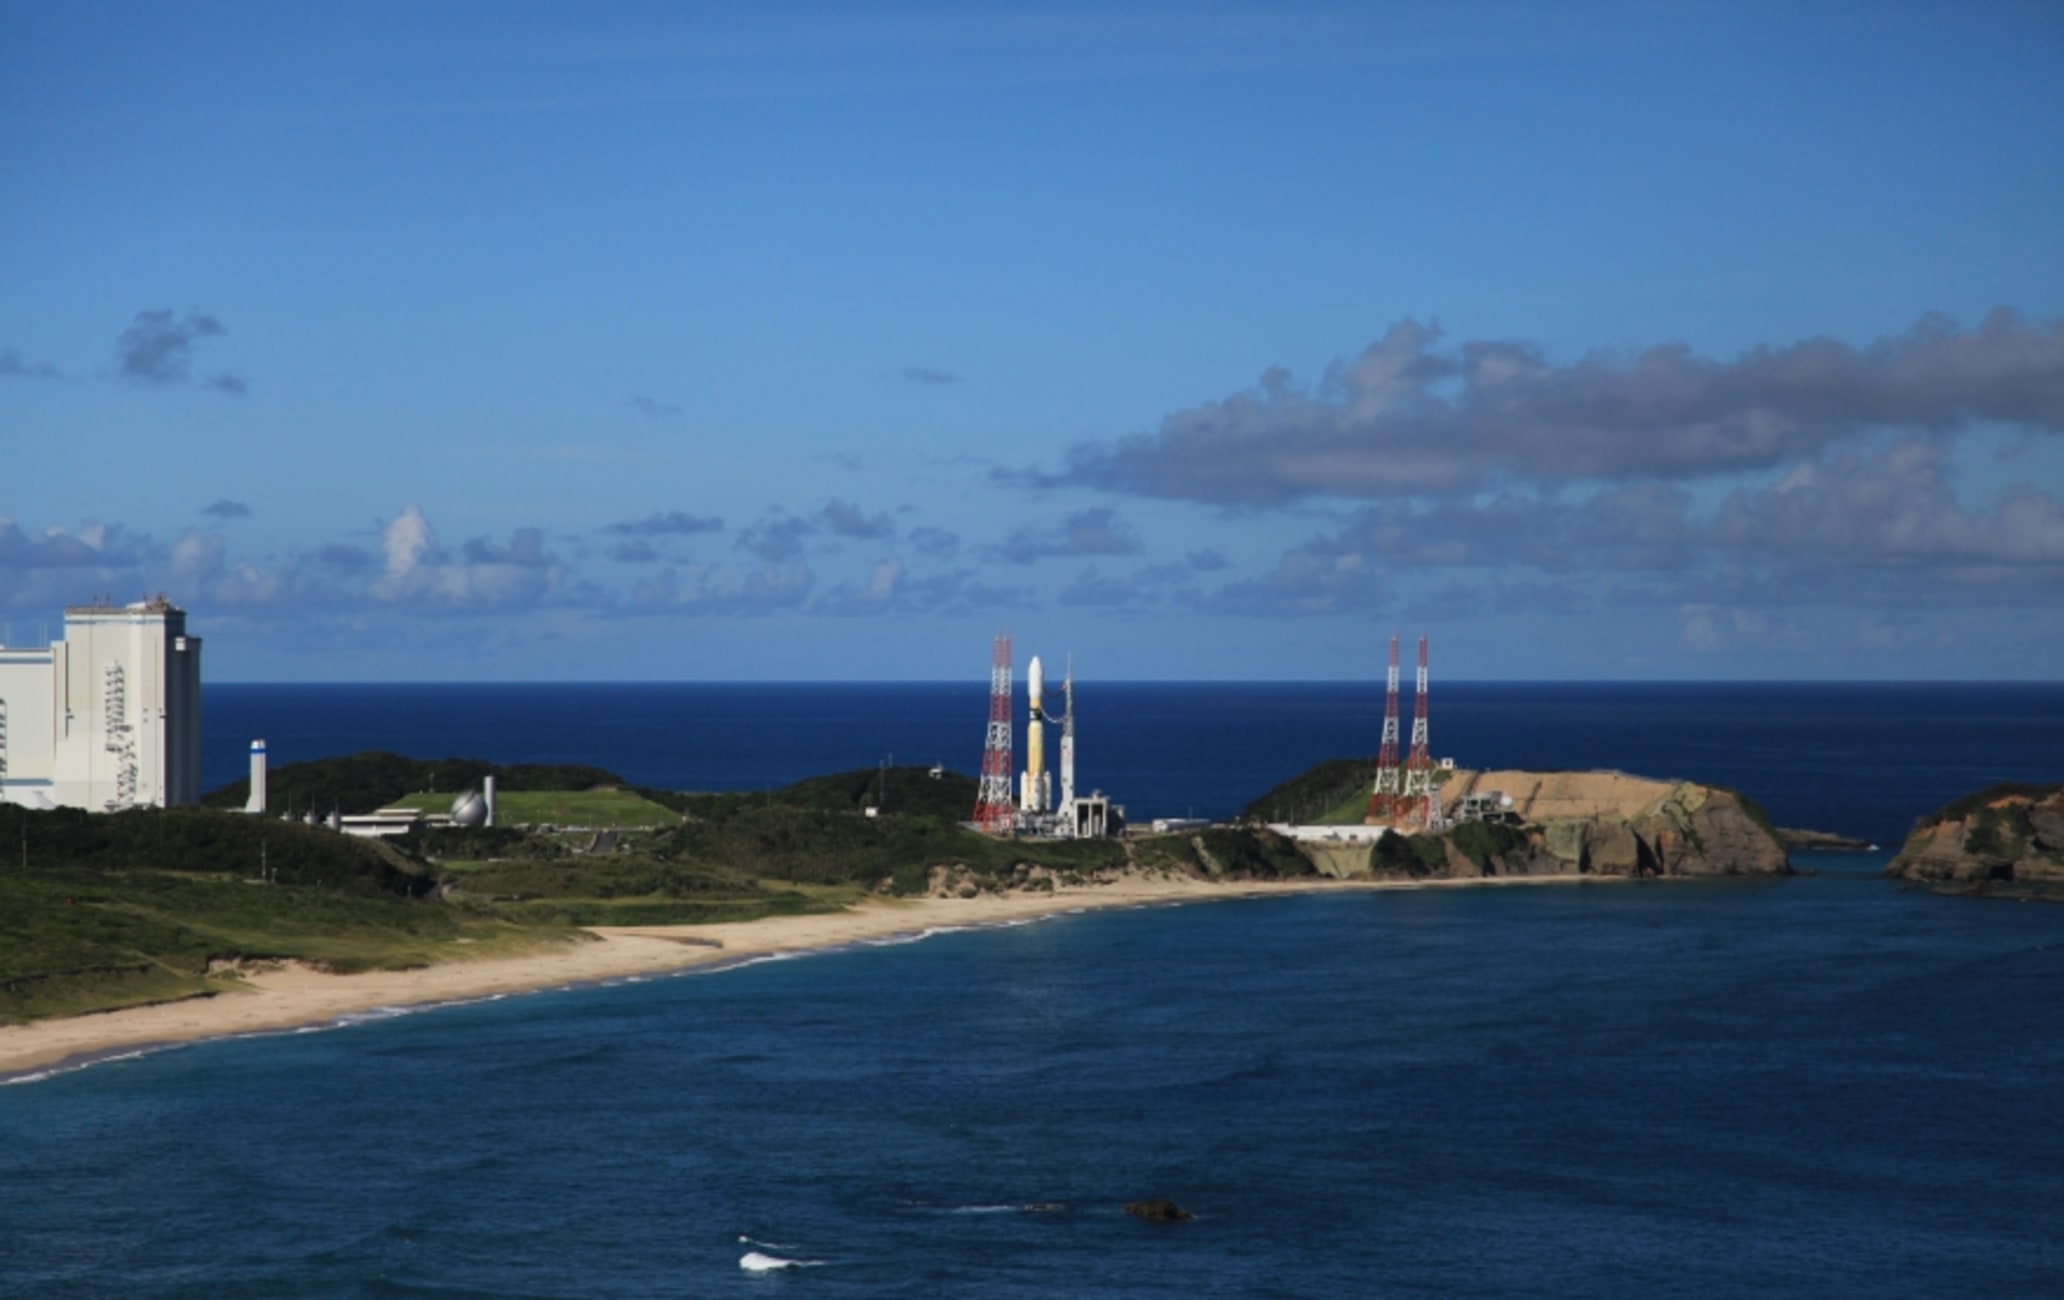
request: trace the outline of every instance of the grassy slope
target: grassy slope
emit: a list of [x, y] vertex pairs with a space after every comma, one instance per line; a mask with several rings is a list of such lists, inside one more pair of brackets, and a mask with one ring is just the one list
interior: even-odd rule
[[[268, 799], [273, 811], [302, 812], [312, 807], [321, 812], [368, 813], [414, 791], [444, 791], [445, 809], [454, 795], [479, 786], [486, 775], [495, 774], [499, 791], [580, 790], [624, 784], [616, 774], [586, 765], [497, 765], [477, 759], [422, 760], [379, 751], [278, 766], [267, 772]], [[248, 796], [248, 779], [241, 779], [202, 797], [205, 806], [227, 809], [242, 808]]]
[[[0, 874], [0, 1021], [95, 1010], [219, 991], [231, 982], [209, 970], [214, 961], [295, 958], [341, 970], [406, 967], [450, 957], [565, 937], [564, 930], [519, 929], [493, 913], [441, 905], [424, 897], [434, 883], [423, 867], [386, 846], [343, 837], [316, 828], [207, 810], [141, 810], [109, 816], [0, 807], [0, 841], [18, 850]], [[25, 838], [29, 848], [26, 867], [17, 855]], [[261, 863], [273, 880], [260, 882]]]
[[[36, 813], [0, 806], [0, 850], [29, 840], [29, 867], [0, 868], [0, 1021], [78, 1012], [220, 991], [234, 978], [209, 969], [222, 961], [295, 958], [344, 970], [403, 966], [563, 939], [574, 925], [714, 921], [839, 908], [876, 889], [921, 892], [934, 865], [958, 866], [979, 883], [1002, 883], [1024, 864], [1082, 873], [1126, 864], [1126, 848], [1114, 842], [999, 841], [965, 830], [977, 783], [961, 774], [895, 767], [832, 774], [771, 792], [702, 795], [588, 789], [556, 822], [601, 808], [665, 810], [673, 823], [630, 839], [630, 852], [582, 857], [561, 839], [504, 829], [438, 831], [381, 844], [339, 836], [324, 829], [211, 809], [145, 810], [122, 814]], [[421, 785], [388, 786], [422, 774], [416, 760], [370, 755], [320, 764], [315, 778], [355, 789], [351, 805], [379, 806]], [[1271, 846], [1212, 839], [1212, 860], [1241, 873], [1279, 874], [1291, 868]], [[503, 793], [504, 810], [521, 819], [523, 785], [566, 769], [533, 769]], [[548, 804], [566, 786], [539, 786]], [[234, 789], [210, 797], [240, 803]]]
[[1242, 820], [1285, 821], [1307, 824], [1359, 824], [1365, 816], [1373, 772], [1373, 761], [1365, 758], [1340, 758], [1325, 761], [1279, 784], [1249, 804], [1242, 814]]
[[[681, 820], [679, 813], [654, 802], [634, 790], [608, 786], [582, 790], [497, 791], [497, 822], [504, 825], [575, 825], [593, 827], [641, 828], [674, 825]], [[450, 812], [454, 795], [418, 791], [395, 800], [393, 805], [437, 813]]]

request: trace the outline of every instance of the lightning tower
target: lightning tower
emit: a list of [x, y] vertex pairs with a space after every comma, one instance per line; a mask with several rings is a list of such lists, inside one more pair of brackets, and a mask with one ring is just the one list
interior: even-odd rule
[[1011, 800], [1013, 753], [1011, 713], [1012, 703], [1012, 665], [1010, 636], [1006, 633], [995, 637], [992, 663], [990, 710], [986, 733], [980, 790], [973, 820], [978, 829], [992, 833], [1008, 833], [1012, 828], [1016, 811]]
[[1434, 821], [1431, 759], [1429, 745], [1428, 640], [1422, 633], [1418, 649], [1415, 717], [1406, 772], [1403, 810], [1417, 820], [1422, 827], [1431, 829]]
[[1392, 821], [1400, 810], [1402, 785], [1399, 763], [1399, 640], [1393, 635], [1389, 645], [1386, 700], [1381, 746], [1375, 780], [1365, 820], [1370, 824], [1383, 824]]

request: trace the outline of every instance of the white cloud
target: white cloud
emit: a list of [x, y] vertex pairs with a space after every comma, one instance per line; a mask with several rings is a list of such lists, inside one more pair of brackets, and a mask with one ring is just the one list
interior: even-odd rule
[[1077, 446], [1059, 474], [1005, 475], [1041, 483], [1232, 505], [1272, 505], [1307, 496], [1363, 497], [1468, 493], [1496, 484], [1691, 478], [1783, 466], [1870, 429], [1931, 433], [1991, 420], [2054, 433], [2064, 430], [2064, 320], [2033, 324], [2003, 309], [1969, 332], [1931, 315], [1910, 331], [1860, 348], [1825, 337], [1754, 349], [1729, 362], [1700, 357], [1681, 344], [1664, 344], [1631, 354], [1593, 352], [1570, 364], [1554, 364], [1533, 344], [1481, 339], [1441, 348], [1439, 327], [1404, 320], [1353, 359], [1334, 363], [1315, 387], [1299, 387], [1280, 367], [1268, 370], [1255, 388], [1166, 416], [1153, 434]]

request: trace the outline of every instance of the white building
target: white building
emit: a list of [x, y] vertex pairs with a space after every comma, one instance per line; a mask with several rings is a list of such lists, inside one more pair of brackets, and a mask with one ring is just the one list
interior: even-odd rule
[[0, 648], [0, 801], [41, 808], [68, 806], [106, 812], [126, 807], [192, 804], [200, 794], [200, 639], [185, 635], [185, 613], [162, 598], [120, 607], [95, 605], [66, 608], [63, 639], [41, 648]]

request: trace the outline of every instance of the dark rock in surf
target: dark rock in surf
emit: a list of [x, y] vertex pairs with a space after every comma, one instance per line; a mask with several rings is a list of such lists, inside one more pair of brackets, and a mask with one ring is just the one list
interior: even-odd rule
[[1127, 1203], [1124, 1208], [1127, 1213], [1150, 1222], [1170, 1223], [1190, 1220], [1193, 1216], [1170, 1200], [1163, 1197]]

